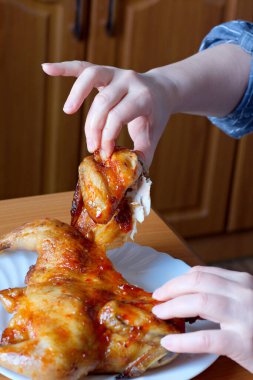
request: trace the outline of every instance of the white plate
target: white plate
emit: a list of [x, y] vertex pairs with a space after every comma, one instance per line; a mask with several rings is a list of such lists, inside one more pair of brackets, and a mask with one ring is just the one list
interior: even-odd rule
[[[132, 243], [127, 243], [120, 248], [109, 251], [108, 255], [117, 270], [131, 283], [141, 287], [148, 291], [152, 291], [170, 279], [186, 272], [189, 270], [189, 266], [182, 261], [175, 259], [167, 254], [158, 252], [151, 248], [142, 246]], [[150, 370], [142, 377], [137, 378], [140, 380], [187, 380], [191, 379], [206, 369], [217, 359], [217, 355], [201, 354], [182, 354], [171, 363], [157, 370]], [[0, 289], [24, 286], [24, 279], [30, 265], [34, 264], [36, 260], [36, 254], [29, 252], [19, 251], [17, 252], [5, 253], [0, 256]], [[187, 326], [187, 331], [192, 331], [206, 329], [216, 328], [216, 325], [207, 321], [199, 321], [191, 325]], [[7, 314], [0, 303], [0, 335], [7, 324], [11, 316]], [[27, 378], [0, 367], [0, 373], [14, 380], [23, 380]], [[93, 376], [88, 376], [88, 380], [114, 380], [116, 376], [108, 375], [97, 375]]]

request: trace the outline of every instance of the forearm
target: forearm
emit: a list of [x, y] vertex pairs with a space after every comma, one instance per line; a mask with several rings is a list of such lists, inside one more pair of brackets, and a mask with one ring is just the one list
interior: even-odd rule
[[182, 61], [152, 70], [149, 73], [156, 75], [163, 81], [171, 108], [173, 114], [178, 112], [209, 116], [223, 117], [232, 111], [240, 101], [247, 87], [251, 63], [251, 56], [236, 45], [228, 44], [224, 44], [200, 52]]

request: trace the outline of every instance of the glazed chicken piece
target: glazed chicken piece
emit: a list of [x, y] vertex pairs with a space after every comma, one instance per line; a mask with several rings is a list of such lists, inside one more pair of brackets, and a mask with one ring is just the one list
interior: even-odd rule
[[25, 225], [0, 239], [0, 251], [8, 248], [36, 250], [38, 254], [37, 264], [31, 267], [26, 277], [27, 287], [22, 289], [9, 289], [0, 292], [0, 298], [7, 311], [15, 313], [2, 335], [0, 347], [0, 365], [36, 380], [73, 380], [81, 378], [89, 373], [121, 373], [120, 378], [138, 376], [149, 368], [156, 367], [170, 361], [175, 355], [160, 347], [160, 339], [167, 334], [179, 333], [184, 330], [184, 324], [182, 320], [161, 321], [152, 314], [151, 309], [156, 302], [152, 299], [151, 294], [135, 286], [128, 284], [120, 274], [115, 271], [111, 263], [107, 258], [103, 247], [95, 245], [73, 227], [56, 220], [44, 219]]
[[72, 219], [71, 224], [79, 230], [84, 236], [100, 245], [108, 245], [115, 241], [116, 237], [122, 243], [130, 234], [134, 235], [136, 222], [144, 220], [144, 216], [148, 215], [150, 210], [150, 188], [151, 182], [146, 176], [145, 169], [136, 152], [130, 150], [125, 148], [117, 147], [109, 159], [103, 160], [98, 150], [91, 156], [85, 157], [79, 167], [79, 177], [72, 205], [71, 215]]

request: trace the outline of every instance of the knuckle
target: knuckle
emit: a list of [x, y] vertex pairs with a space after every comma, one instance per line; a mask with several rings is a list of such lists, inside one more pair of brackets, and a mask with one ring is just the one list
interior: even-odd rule
[[137, 79], [138, 77], [138, 73], [133, 70], [126, 70], [125, 73], [125, 75], [128, 80], [133, 79]]
[[74, 62], [77, 67], [81, 69], [83, 69], [85, 66], [83, 61], [79, 60], [75, 60]]
[[201, 348], [202, 348], [204, 352], [210, 352], [212, 348], [212, 342], [210, 334], [209, 334], [205, 332], [203, 332], [201, 336]]
[[121, 124], [122, 122], [121, 117], [118, 111], [115, 108], [111, 110], [108, 116], [109, 120], [115, 124]]
[[97, 94], [94, 100], [95, 103], [99, 105], [100, 103], [101, 105], [108, 104], [110, 101], [110, 97], [108, 93], [104, 92], [99, 92], [101, 93]]
[[76, 60], [74, 62], [75, 67], [77, 70], [79, 74], [78, 76], [82, 75], [83, 73], [86, 69], [86, 65], [84, 61]]
[[199, 271], [195, 271], [197, 272], [193, 272], [189, 275], [192, 277], [190, 277], [192, 284], [194, 288], [198, 288], [201, 283], [203, 280], [203, 276], [201, 272]]
[[253, 276], [250, 274], [246, 272], [242, 272], [241, 275], [242, 280], [243, 284], [251, 289], [253, 289]]
[[198, 265], [195, 266], [190, 269], [190, 272], [200, 271], [204, 268], [202, 266]]
[[204, 293], [200, 293], [198, 296], [198, 304], [199, 310], [204, 312], [205, 311], [207, 307], [209, 302], [209, 298], [208, 294]]
[[106, 126], [105, 128], [104, 126], [103, 133], [103, 143], [106, 143], [111, 142], [112, 138], [112, 132], [110, 128]]
[[103, 149], [106, 150], [113, 150], [113, 140], [109, 139], [111, 140], [107, 139], [103, 139], [102, 144], [101, 144]]
[[98, 70], [98, 66], [93, 65], [88, 67], [85, 70], [86, 75], [92, 78], [94, 78], [97, 74]]
[[143, 86], [140, 90], [139, 95], [141, 97], [146, 101], [144, 102], [150, 103], [152, 99], [152, 96], [151, 91], [147, 86]]

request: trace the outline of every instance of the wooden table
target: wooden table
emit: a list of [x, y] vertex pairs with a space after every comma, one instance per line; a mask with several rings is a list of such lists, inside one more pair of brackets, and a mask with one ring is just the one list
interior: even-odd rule
[[[37, 218], [48, 217], [57, 218], [65, 222], [69, 222], [70, 218], [69, 212], [73, 192], [68, 192], [49, 195], [23, 198], [0, 201], [0, 235], [11, 230], [19, 225]], [[195, 265], [201, 262], [189, 249], [182, 239], [175, 234], [153, 211], [143, 224], [138, 226], [138, 232], [135, 241], [140, 244], [150, 246], [157, 250], [170, 253], [171, 255], [184, 261], [191, 265]], [[195, 380], [211, 380], [215, 379], [230, 380], [249, 380], [253, 378], [251, 374], [227, 358], [223, 357], [217, 360], [213, 365], [204, 372], [195, 378]], [[4, 376], [0, 375], [0, 380], [7, 379]]]

